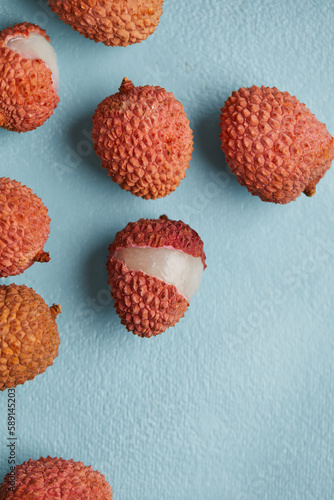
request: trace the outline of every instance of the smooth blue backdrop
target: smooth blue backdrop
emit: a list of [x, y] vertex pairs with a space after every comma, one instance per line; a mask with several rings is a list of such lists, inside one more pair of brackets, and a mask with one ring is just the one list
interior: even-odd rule
[[[50, 303], [61, 303], [62, 313], [58, 320], [61, 342], [58, 359], [43, 375], [17, 388], [17, 462], [48, 455], [79, 460], [103, 472], [113, 487], [115, 500], [332, 500], [334, 496], [333, 405], [333, 262], [334, 248], [333, 215], [334, 172], [329, 171], [319, 185], [314, 199], [303, 196], [287, 206], [269, 205], [250, 195], [230, 174], [218, 141], [220, 109], [233, 90], [252, 84], [274, 86], [298, 96], [334, 134], [334, 69], [333, 58], [334, 6], [332, 0], [165, 0], [164, 12], [155, 34], [142, 43], [126, 48], [112, 48], [87, 40], [58, 19], [50, 10], [45, 0], [0, 0], [0, 29], [21, 21], [37, 22], [47, 31], [58, 54], [60, 73], [60, 105], [43, 127], [23, 135], [0, 130], [0, 173], [29, 185], [46, 203], [53, 223], [46, 248], [53, 258], [49, 264], [37, 264], [15, 279], [0, 280], [30, 285]], [[174, 328], [151, 340], [136, 338], [121, 326], [109, 296], [105, 266], [108, 246], [117, 231], [140, 217], [158, 217], [163, 213], [191, 224], [204, 239], [208, 265], [200, 288], [183, 320]], [[137, 85], [162, 85], [183, 103], [194, 131], [195, 149], [189, 171], [176, 192], [162, 200], [144, 201], [120, 189], [100, 167], [90, 139], [92, 115], [99, 101], [116, 91], [125, 75]], [[0, 477], [7, 473], [6, 422], [7, 392], [0, 394]]]

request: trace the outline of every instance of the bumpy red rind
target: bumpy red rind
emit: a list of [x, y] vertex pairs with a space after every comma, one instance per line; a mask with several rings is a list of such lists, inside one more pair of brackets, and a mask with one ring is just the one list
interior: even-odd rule
[[162, 13], [163, 0], [124, 0], [96, 0], [93, 2], [90, 0], [48, 0], [52, 10], [57, 13], [61, 20], [68, 24], [75, 30], [86, 37], [91, 39], [97, 42], [101, 42], [108, 46], [127, 46], [142, 41], [155, 31]]
[[287, 92], [281, 92], [276, 88], [251, 86], [251, 88], [242, 88], [232, 93], [222, 110], [220, 119], [222, 148], [231, 171], [237, 176], [239, 182], [253, 194], [258, 196], [264, 201], [285, 204], [295, 199], [303, 192], [309, 196], [314, 195], [316, 185], [330, 167], [334, 154], [333, 139], [327, 130], [325, 125], [318, 121], [308, 108]]
[[18, 53], [5, 47], [6, 42], [12, 37], [27, 37], [32, 33], [36, 33], [45, 37], [48, 42], [50, 40], [45, 31], [36, 25], [25, 22], [6, 29], [0, 33], [0, 126], [11, 131], [22, 132], [31, 131], [42, 125], [53, 113], [59, 101], [58, 95], [54, 88], [52, 76], [52, 72], [41, 59], [32, 60], [21, 57]]
[[182, 251], [194, 257], [201, 257], [204, 269], [206, 267], [205, 260], [206, 259], [204, 251], [203, 242], [197, 232], [182, 221], [169, 220], [166, 216], [162, 216], [158, 219], [141, 219], [136, 222], [131, 222], [122, 230], [117, 233], [113, 242], [109, 248], [109, 256], [113, 256], [117, 250], [130, 247], [148, 247], [155, 248], [168, 247]]
[[57, 357], [60, 341], [57, 328], [56, 318], [60, 311], [60, 306], [53, 305], [50, 309], [42, 298], [32, 289], [22, 285], [12, 284], [8, 286], [0, 285], [0, 391], [18, 386], [40, 374], [53, 364], [53, 360]]
[[113, 180], [126, 190], [145, 199], [154, 199], [163, 197], [173, 192], [185, 176], [185, 172], [189, 165], [193, 148], [193, 134], [182, 104], [176, 100], [173, 94], [160, 87], [151, 86], [135, 87], [130, 80], [125, 78], [122, 83], [119, 92], [103, 100], [98, 106], [93, 117], [93, 138], [95, 150], [101, 160], [102, 167], [106, 169]]
[[167, 247], [182, 251], [196, 257], [200, 257], [205, 268], [205, 254], [203, 248], [203, 243], [198, 234], [186, 224], [181, 221], [174, 221], [163, 217], [159, 219], [141, 219], [134, 223], [130, 223], [116, 235], [114, 242], [110, 245], [107, 266], [109, 277], [108, 281], [111, 288], [111, 294], [114, 299], [116, 310], [121, 319], [121, 323], [125, 325], [128, 330], [141, 337], [148, 337], [155, 336], [165, 331], [168, 327], [173, 326], [184, 316], [189, 304], [185, 297], [178, 292], [177, 288], [145, 273], [128, 269], [126, 265], [115, 258], [115, 252], [120, 249], [132, 247], [145, 247], [158, 248]]
[[6, 178], [0, 178], [0, 277], [5, 277], [17, 275], [21, 273], [35, 262], [48, 262], [50, 258], [48, 253], [42, 250], [48, 238], [50, 230], [50, 220], [47, 209], [40, 198], [36, 195], [28, 188], [17, 181]]
[[[104, 475], [97, 471], [94, 471], [91, 466], [86, 466], [81, 462], [76, 462], [72, 460], [65, 460], [61, 458], [52, 458], [49, 456], [45, 458], [42, 457], [38, 460], [29, 460], [20, 465], [16, 465], [14, 474], [8, 473], [5, 477], [4, 481], [0, 487], [0, 500], [42, 500], [46, 499], [61, 500], [112, 500], [112, 490]], [[14, 491], [10, 490], [14, 481]]]

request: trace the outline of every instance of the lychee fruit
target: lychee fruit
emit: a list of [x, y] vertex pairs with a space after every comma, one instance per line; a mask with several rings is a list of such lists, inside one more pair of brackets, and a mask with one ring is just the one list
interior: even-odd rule
[[6, 29], [0, 33], [0, 126], [11, 131], [24, 132], [33, 130], [40, 126], [51, 116], [59, 101], [58, 92], [58, 71], [56, 54], [45, 31], [36, 25], [25, 22]]
[[323, 123], [319, 122], [307, 107], [287, 92], [281, 92], [276, 88], [251, 86], [251, 88], [243, 88], [233, 92], [223, 107], [220, 119], [222, 148], [231, 171], [237, 176], [239, 182], [253, 194], [258, 196], [264, 201], [285, 204], [296, 199], [302, 192], [311, 197], [316, 191], [316, 185], [330, 167], [334, 154], [333, 139]]
[[57, 328], [56, 319], [61, 309], [59, 305], [48, 307], [43, 298], [32, 289], [22, 285], [0, 285], [0, 390], [4, 390], [24, 383], [28, 380], [32, 380], [35, 376], [45, 371], [47, 367], [51, 366], [58, 353], [58, 349], [60, 342]]
[[202, 240], [197, 233], [182, 221], [169, 220], [165, 215], [158, 219], [141, 219], [134, 223], [130, 223], [121, 231], [117, 233], [114, 242], [110, 245], [107, 266], [112, 297], [114, 298], [116, 310], [127, 330], [141, 337], [149, 337], [157, 335], [165, 331], [169, 326], [173, 326], [183, 317], [191, 299], [196, 292], [200, 284], [202, 273], [206, 266]]
[[77, 462], [60, 458], [51, 458], [49, 455], [46, 459], [42, 457], [37, 460], [30, 459], [22, 464], [16, 466], [14, 470], [6, 475], [3, 482], [0, 487], [0, 500], [17, 500], [21, 499], [28, 500], [45, 500], [49, 499], [58, 500], [112, 500], [112, 490], [104, 475], [97, 471], [94, 471], [91, 466], [86, 466], [81, 462]]
[[0, 178], [0, 277], [5, 277], [17, 275], [21, 273], [35, 262], [48, 262], [50, 258], [48, 253], [42, 250], [48, 238], [50, 230], [50, 220], [47, 209], [40, 198], [32, 192], [30, 188], [23, 186], [20, 182], [6, 178]]
[[93, 139], [96, 152], [102, 161], [102, 165], [108, 172], [112, 179], [124, 189], [145, 199], [154, 199], [166, 196], [176, 189], [180, 182], [185, 176], [185, 172], [189, 165], [193, 148], [193, 135], [182, 104], [176, 100], [173, 94], [160, 87], [154, 86], [135, 87], [130, 80], [124, 78], [118, 93], [104, 99], [98, 106], [93, 118]]
[[75, 30], [86, 37], [98, 42], [102, 42], [108, 46], [125, 46], [140, 42], [146, 38], [155, 31], [162, 13], [163, 0], [75, 0], [48, 0], [52, 10], [57, 13], [61, 20], [68, 24]]

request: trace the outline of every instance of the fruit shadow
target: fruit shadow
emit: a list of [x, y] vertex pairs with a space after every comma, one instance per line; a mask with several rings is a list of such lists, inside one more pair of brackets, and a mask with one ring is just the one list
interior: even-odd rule
[[101, 161], [95, 152], [92, 136], [92, 119], [95, 109], [95, 107], [81, 116], [70, 129], [68, 136], [68, 142], [72, 152], [76, 157], [78, 162], [80, 162], [81, 166], [92, 170], [95, 177], [98, 175], [100, 180], [102, 179], [106, 179], [107, 175], [107, 171], [101, 167]]
[[[106, 266], [108, 255], [108, 249], [116, 230], [114, 232], [111, 231], [109, 236], [103, 241], [92, 251], [83, 264], [83, 275], [85, 276], [84, 291], [87, 301], [88, 306], [94, 313], [98, 322], [106, 325], [111, 324], [113, 333], [119, 325], [120, 321], [114, 307], [114, 302], [111, 296]], [[111, 330], [107, 328], [102, 330], [109, 335]]]
[[220, 132], [219, 121], [219, 115], [216, 111], [201, 118], [194, 127], [194, 141], [195, 145], [214, 169], [215, 173], [224, 172], [229, 179], [229, 189], [236, 191], [240, 191], [240, 185], [237, 180], [236, 176], [232, 174], [226, 162], [224, 154], [221, 148], [221, 142], [219, 136]]

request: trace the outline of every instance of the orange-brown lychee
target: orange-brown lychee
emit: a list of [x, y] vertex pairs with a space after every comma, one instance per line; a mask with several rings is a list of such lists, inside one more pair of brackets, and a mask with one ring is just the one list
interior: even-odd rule
[[34, 379], [36, 375], [43, 373], [51, 365], [58, 354], [58, 349], [60, 342], [57, 328], [56, 319], [61, 310], [59, 304], [48, 307], [43, 298], [32, 289], [22, 285], [0, 285], [0, 390], [15, 387], [19, 384], [23, 384], [28, 380]]
[[108, 46], [125, 46], [141, 42], [154, 32], [159, 22], [159, 19], [162, 13], [163, 0], [64, 0], [48, 0], [51, 8], [54, 12], [58, 14], [59, 18], [81, 34], [97, 42], [102, 42]]

